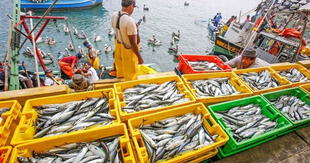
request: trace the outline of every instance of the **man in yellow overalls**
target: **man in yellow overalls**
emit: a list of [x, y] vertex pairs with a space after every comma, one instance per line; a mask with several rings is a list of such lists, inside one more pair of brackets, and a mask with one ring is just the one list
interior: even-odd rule
[[140, 54], [137, 41], [138, 37], [137, 27], [134, 19], [129, 16], [133, 13], [135, 5], [135, 0], [122, 0], [122, 10], [112, 15], [112, 27], [114, 28], [115, 32], [115, 64], [117, 77], [121, 77], [123, 76], [125, 80], [133, 80], [137, 79], [138, 69], [138, 64], [142, 64], [143, 60]]
[[88, 50], [86, 57], [87, 57], [88, 62], [92, 64], [94, 68], [94, 69], [99, 70], [100, 62], [99, 55], [98, 57], [97, 51], [92, 45], [90, 42], [86, 41], [84, 41], [83, 44]]

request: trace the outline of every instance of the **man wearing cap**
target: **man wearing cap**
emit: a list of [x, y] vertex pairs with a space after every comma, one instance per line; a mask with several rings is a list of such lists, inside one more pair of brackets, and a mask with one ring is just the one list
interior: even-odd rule
[[92, 45], [90, 42], [86, 41], [82, 43], [84, 44], [83, 45], [88, 49], [87, 58], [88, 62], [92, 64], [94, 68], [94, 69], [99, 70], [100, 64], [100, 60], [96, 50]]
[[44, 85], [46, 86], [61, 85], [64, 80], [60, 78], [55, 78], [52, 70], [47, 68], [45, 71], [45, 76]]
[[71, 79], [74, 74], [77, 70], [76, 69], [76, 65], [78, 61], [82, 56], [79, 52], [76, 56], [72, 56], [66, 57], [63, 58], [58, 61], [60, 67], [62, 71], [63, 72], [65, 73], [67, 77]]
[[242, 55], [240, 55], [231, 60], [226, 62], [225, 64], [229, 65], [230, 67], [239, 69], [254, 68], [260, 67], [269, 66], [270, 64], [263, 60], [259, 58], [257, 58], [256, 50], [253, 48], [247, 48]]
[[136, 24], [134, 19], [130, 15], [133, 13], [135, 5], [135, 0], [122, 0], [122, 10], [113, 14], [112, 17], [112, 26], [115, 31], [115, 64], [117, 77], [121, 77], [123, 76], [125, 80], [133, 80], [137, 79], [138, 68], [138, 64], [142, 64], [143, 60], [140, 54], [138, 46], [138, 33]]

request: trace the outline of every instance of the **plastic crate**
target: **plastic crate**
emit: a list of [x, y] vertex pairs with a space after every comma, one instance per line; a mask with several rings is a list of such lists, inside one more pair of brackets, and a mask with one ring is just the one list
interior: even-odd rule
[[[294, 68], [296, 69], [309, 79], [309, 81], [299, 82], [291, 82], [290, 80], [292, 87], [293, 87], [308, 83], [310, 83], [310, 74], [309, 70], [306, 69], [306, 68], [299, 64], [289, 64], [287, 65], [279, 65], [271, 66], [271, 70], [272, 69], [277, 72], [282, 71], [290, 70], [290, 69]], [[281, 77], [285, 78], [287, 77], [283, 76]], [[281, 76], [280, 73], [279, 75]]]
[[304, 84], [302, 85], [298, 86], [307, 93], [310, 94], [310, 84]]
[[[202, 73], [217, 72], [228, 72], [232, 71], [232, 68], [228, 65], [225, 64], [220, 58], [216, 56], [206, 55], [190, 55], [182, 54], [184, 55], [179, 55], [178, 58], [179, 61], [178, 68], [183, 74]], [[188, 62], [189, 61], [206, 61], [214, 63], [220, 68], [222, 69], [220, 70], [214, 70], [200, 71], [196, 71], [192, 68]]]
[[11, 156], [10, 163], [18, 162], [17, 158], [18, 156], [27, 157], [31, 157], [33, 152], [45, 152], [51, 149], [64, 145], [74, 143], [87, 142], [94, 141], [99, 139], [113, 136], [120, 135], [120, 147], [123, 159], [125, 163], [132, 163], [136, 161], [133, 154], [133, 150], [130, 144], [130, 140], [128, 134], [125, 124], [114, 124], [114, 125], [103, 127], [98, 128], [68, 135], [62, 135], [54, 137], [50, 137], [43, 139], [34, 141], [24, 144], [19, 145], [14, 148]]
[[10, 146], [2, 146], [4, 147], [0, 147], [0, 163], [3, 163], [1, 162], [5, 163], [9, 161], [10, 156], [12, 149], [12, 147]]
[[[262, 96], [269, 102], [273, 100], [275, 100], [281, 96], [286, 95], [295, 96], [299, 98], [301, 100], [305, 102], [309, 105], [310, 105], [310, 95], [301, 89], [302, 88], [294, 87], [296, 88], [292, 88], [279, 91], [263, 94]], [[310, 118], [298, 121], [292, 121], [277, 108], [273, 105], [273, 106], [275, 109], [277, 111], [287, 119], [293, 125], [291, 129], [287, 132], [286, 133], [305, 127], [310, 125]]]
[[[260, 67], [260, 68], [242, 69], [238, 70], [234, 70], [233, 73], [237, 74], [242, 81], [250, 88], [254, 95], [262, 94], [263, 93], [270, 92], [287, 88], [291, 87], [291, 82], [282, 77], [277, 73], [269, 67]], [[255, 72], [257, 73], [265, 70], [268, 70], [273, 78], [277, 81], [279, 82], [280, 86], [266, 89], [258, 90], [256, 90], [250, 87], [247, 82], [244, 81], [240, 75], [246, 73]]]
[[[182, 76], [182, 78], [189, 89], [198, 102], [201, 102], [205, 104], [210, 104], [239, 99], [245, 97], [251, 96], [252, 95], [252, 91], [234, 74], [230, 72], [218, 72], [220, 73], [216, 73], [196, 74], [187, 74]], [[214, 78], [225, 78], [225, 77], [229, 78], [229, 82], [234, 86], [237, 91], [241, 92], [241, 94], [233, 95], [222, 96], [212, 97], [200, 97], [196, 94], [196, 90], [192, 87], [191, 80], [202, 80]]]
[[[114, 84], [114, 88], [116, 93], [117, 99], [117, 103], [120, 115], [120, 117], [123, 122], [129, 120], [127, 119], [131, 118], [148, 114], [162, 111], [177, 107], [177, 106], [181, 106], [193, 103], [195, 102], [195, 98], [193, 96], [187, 88], [181, 79], [181, 78], [175, 75], [170, 76], [160, 77], [149, 79], [144, 79], [140, 80], [130, 81], [119, 83]], [[132, 113], [129, 113], [122, 111], [122, 108], [126, 106], [125, 102], [124, 101], [123, 91], [128, 88], [131, 88], [137, 85], [142, 84], [152, 84], [150, 83], [161, 84], [166, 82], [168, 81], [175, 81], [177, 82], [176, 86], [180, 93], [184, 93], [186, 97], [190, 99], [190, 101], [179, 104], [158, 108], [150, 109]]]
[[[263, 143], [276, 138], [276, 137], [280, 136], [282, 132], [288, 130], [293, 125], [289, 121], [274, 109], [263, 97], [259, 96], [255, 96], [232, 101], [213, 105], [208, 106], [210, 112], [217, 122], [226, 132], [230, 138], [226, 145], [220, 148], [219, 149], [219, 154], [220, 158], [226, 157], [240, 152], [256, 146]], [[239, 142], [234, 139], [232, 130], [224, 123], [223, 119], [215, 114], [215, 112], [220, 111], [224, 111], [229, 110], [234, 107], [247, 105], [249, 104], [259, 104], [262, 110], [262, 114], [272, 120], [277, 122], [278, 128], [273, 130], [257, 136], [253, 138]]]
[[[72, 101], [85, 100], [89, 98], [96, 98], [105, 96], [110, 99], [109, 100], [110, 114], [116, 118], [111, 124], [120, 123], [120, 120], [116, 103], [115, 98], [115, 94], [113, 89], [102, 89], [104, 90], [99, 90], [80, 93], [74, 93], [66, 95], [53, 96], [47, 97], [28, 100], [25, 105], [24, 108], [20, 122], [17, 127], [11, 142], [12, 145], [15, 145], [35, 140], [44, 139], [46, 138], [42, 138], [32, 139], [35, 134], [35, 126], [38, 115], [34, 107], [48, 104], [52, 104], [63, 103]], [[77, 132], [80, 133], [85, 131], [81, 130], [79, 131], [74, 131], [67, 134], [69, 134]], [[96, 126], [93, 126], [89, 128], [92, 128]]]
[[130, 132], [134, 146], [135, 151], [137, 154], [137, 162], [143, 163], [146, 162], [151, 162], [148, 158], [148, 154], [141, 134], [138, 128], [143, 124], [150, 124], [160, 120], [176, 116], [181, 116], [188, 113], [198, 114], [202, 114], [203, 119], [203, 123], [207, 129], [212, 135], [216, 134], [219, 135], [215, 143], [197, 150], [191, 151], [186, 152], [171, 159], [160, 161], [162, 162], [166, 162], [170, 163], [175, 162], [185, 162], [192, 161], [198, 158], [198, 161], [202, 161], [200, 157], [205, 157], [202, 159], [206, 160], [214, 155], [210, 155], [210, 157], [206, 157], [210, 151], [214, 151], [218, 147], [224, 145], [228, 141], [228, 137], [221, 127], [217, 124], [208, 111], [202, 103], [196, 103], [198, 104], [193, 104], [179, 107], [174, 109], [169, 110], [134, 118], [128, 120], [128, 124]]
[[21, 106], [16, 100], [12, 100], [10, 101], [4, 101], [0, 102], [0, 109], [6, 108], [10, 108], [10, 110], [6, 112], [1, 115], [2, 120], [0, 124], [0, 147], [2, 146], [9, 145], [11, 139], [14, 133], [16, 127], [20, 119], [21, 115]]

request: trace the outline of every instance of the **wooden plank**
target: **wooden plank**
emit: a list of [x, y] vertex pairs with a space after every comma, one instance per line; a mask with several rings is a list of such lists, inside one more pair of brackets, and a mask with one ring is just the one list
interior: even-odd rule
[[38, 98], [43, 97], [56, 95], [65, 94], [69, 93], [70, 91], [69, 87], [66, 85], [58, 85], [60, 86], [41, 87], [37, 88], [33, 88], [18, 90], [2, 92], [0, 94], [0, 100], [18, 100], [18, 102], [23, 106], [27, 99]]
[[310, 162], [310, 149], [305, 151], [304, 151], [295, 155], [293, 155], [293, 156], [279, 162], [282, 163], [305, 163]]
[[173, 71], [169, 72], [163, 72], [152, 74], [140, 75], [138, 76], [138, 80], [143, 79], [148, 79], [157, 77], [161, 77], [173, 75], [175, 75], [177, 74]]
[[297, 130], [296, 133], [298, 135], [305, 141], [310, 145], [310, 126], [308, 127], [307, 127]]
[[258, 146], [242, 152], [238, 154], [223, 159], [218, 161], [219, 163], [232, 162], [278, 162], [286, 159], [304, 151], [306, 151], [310, 149], [309, 145], [304, 141], [296, 134], [294, 133], [290, 133], [290, 134], [276, 138], [276, 139]]

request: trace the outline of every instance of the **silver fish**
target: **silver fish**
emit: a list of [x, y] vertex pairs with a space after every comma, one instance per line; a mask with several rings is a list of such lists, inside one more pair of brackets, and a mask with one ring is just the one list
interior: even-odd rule
[[189, 113], [182, 116], [177, 117], [173, 117], [161, 120], [149, 125], [144, 125], [140, 127], [140, 132], [142, 136], [143, 140], [148, 152], [149, 158], [151, 162], [155, 162], [161, 160], [172, 158], [179, 154], [190, 150], [194, 150], [214, 143], [217, 135], [211, 135], [202, 124], [202, 119], [201, 115], [196, 115]]
[[198, 71], [216, 70], [222, 70], [218, 65], [212, 62], [206, 61], [190, 61], [188, 62], [193, 69], [193, 70]]
[[296, 69], [294, 68], [292, 68], [292, 69], [284, 71], [280, 71], [279, 73], [280, 75], [285, 77], [288, 80], [295, 83], [296, 82], [300, 82], [309, 81], [309, 80], [306, 76]]
[[255, 90], [259, 90], [271, 88], [280, 86], [280, 85], [277, 80], [273, 78], [271, 74], [270, 74], [268, 70], [265, 70], [257, 73], [256, 72], [246, 73], [240, 75], [243, 80], [247, 83], [248, 83], [251, 88]]

